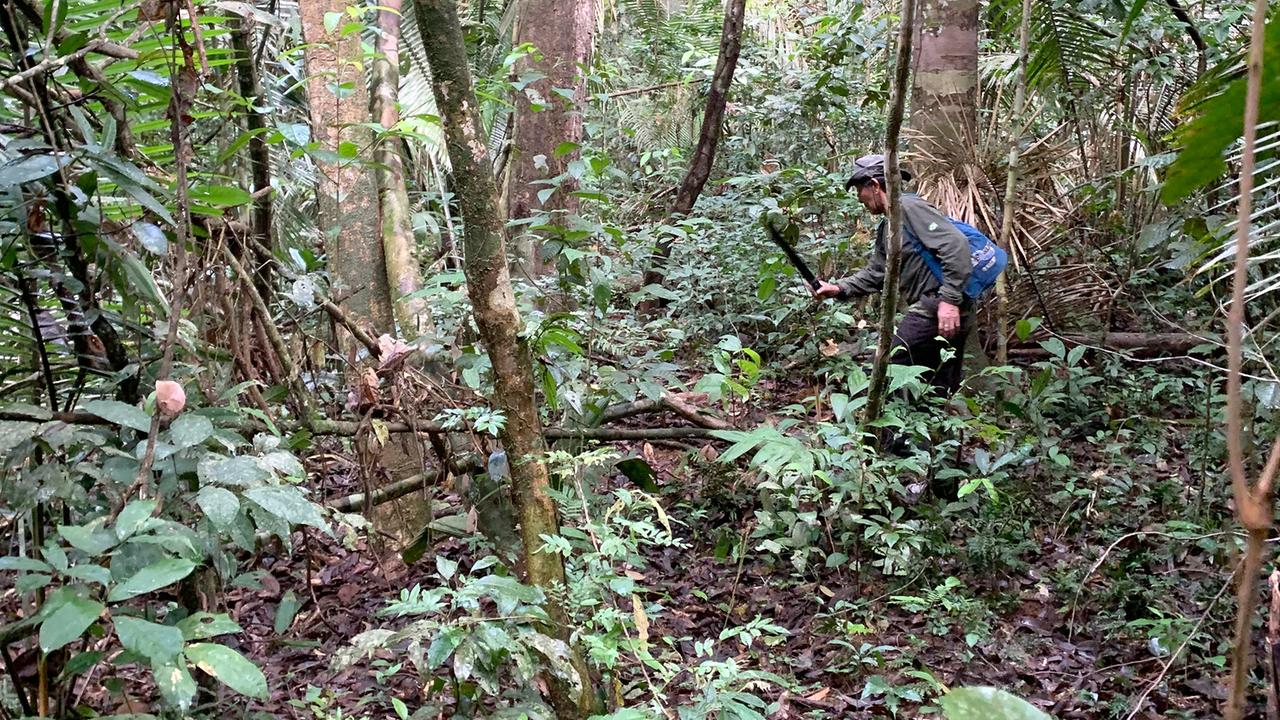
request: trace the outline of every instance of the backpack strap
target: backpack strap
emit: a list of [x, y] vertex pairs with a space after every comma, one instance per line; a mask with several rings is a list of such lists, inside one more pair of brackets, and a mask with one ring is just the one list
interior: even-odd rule
[[903, 229], [905, 238], [910, 242], [910, 246], [921, 258], [925, 264], [941, 285], [944, 281], [944, 276], [941, 264], [935, 255], [921, 244], [918, 237], [910, 230], [904, 216]]

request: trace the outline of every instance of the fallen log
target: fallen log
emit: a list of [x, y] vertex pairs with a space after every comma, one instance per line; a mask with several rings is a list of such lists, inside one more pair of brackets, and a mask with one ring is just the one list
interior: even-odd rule
[[[1054, 335], [1069, 347], [1082, 346], [1123, 352], [1137, 356], [1148, 357], [1166, 355], [1173, 356], [1186, 354], [1197, 346], [1207, 344], [1220, 344], [1213, 336], [1202, 336], [1189, 333], [1157, 333], [1111, 332], [1106, 333], [1071, 334]], [[1017, 342], [1010, 349], [1010, 354], [1023, 357], [1046, 357], [1050, 354], [1038, 345], [1047, 338]]]

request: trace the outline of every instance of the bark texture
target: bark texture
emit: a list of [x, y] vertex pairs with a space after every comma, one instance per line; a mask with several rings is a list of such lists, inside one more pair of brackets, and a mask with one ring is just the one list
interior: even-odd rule
[[[266, 123], [260, 108], [268, 105], [268, 100], [264, 99], [259, 74], [251, 51], [254, 28], [252, 21], [240, 18], [232, 34], [232, 42], [236, 57], [237, 76], [240, 94], [249, 104], [245, 117], [247, 129], [250, 134], [249, 153], [253, 197], [252, 214], [253, 235], [261, 248], [270, 249], [274, 247], [272, 232], [273, 217], [270, 152], [265, 139]], [[269, 295], [271, 284], [271, 264], [266, 257], [255, 263], [255, 280], [261, 294]]]
[[[718, 57], [712, 80], [698, 143], [689, 167], [678, 189], [670, 213], [671, 219], [679, 219], [690, 213], [710, 174], [720, 136], [728, 94], [740, 52], [746, 0], [729, 0], [726, 8]], [[675, 236], [669, 235], [660, 240], [655, 250], [653, 265], [645, 274], [644, 285], [662, 283], [664, 268]]]
[[[369, 121], [369, 96], [362, 59], [359, 31], [343, 34], [348, 0], [309, 0], [298, 3], [304, 40], [308, 101], [314, 138], [325, 150], [347, 158], [334, 162], [317, 162], [320, 225], [325, 229], [329, 270], [335, 285], [335, 296], [348, 313], [362, 320], [378, 334], [392, 329], [392, 311], [384, 256], [379, 242], [377, 198], [373, 177], [357, 158], [371, 146], [372, 131], [360, 125]], [[324, 17], [331, 12], [343, 15], [332, 33], [326, 30]]]
[[[421, 289], [420, 267], [414, 252], [415, 242], [399, 140], [393, 136], [378, 141], [374, 153], [378, 201], [380, 235], [387, 274], [387, 283], [393, 304], [393, 314], [401, 336], [413, 339], [432, 328], [430, 314], [425, 299], [407, 297]], [[401, 27], [401, 0], [380, 0], [377, 18], [378, 31], [377, 54], [373, 61], [374, 90], [371, 107], [372, 116], [386, 130], [394, 128], [400, 120], [398, 108], [399, 70], [399, 46]]]
[[975, 137], [978, 78], [978, 31], [979, 17], [977, 0], [920, 0], [917, 11], [915, 50], [916, 65], [913, 83], [911, 127], [924, 135], [922, 151], [938, 154], [952, 143], [972, 143]]
[[[520, 337], [521, 321], [515, 304], [505, 252], [504, 221], [497, 212], [497, 189], [476, 103], [463, 38], [453, 3], [449, 0], [416, 0], [415, 8], [432, 74], [433, 90], [442, 122], [453, 173], [454, 189], [465, 224], [464, 267], [474, 318], [492, 365], [495, 401], [507, 418], [501, 437], [511, 465], [512, 497], [520, 523], [524, 569], [529, 582], [554, 591], [565, 584], [565, 570], [561, 555], [541, 551], [543, 534], [559, 533], [558, 511], [549, 493], [549, 476], [542, 458], [545, 450], [536, 404], [530, 351]], [[579, 682], [575, 684], [549, 677], [553, 705], [559, 718], [582, 718], [593, 714], [597, 704], [584, 663], [575, 651], [575, 666], [579, 671]], [[570, 635], [566, 616], [553, 591], [546, 606], [554, 625], [545, 630], [567, 641]]]
[[[596, 0], [520, 0], [516, 32], [517, 45], [531, 44], [537, 50], [518, 61], [515, 67], [516, 79], [542, 75], [516, 93], [512, 130], [512, 156], [507, 187], [508, 217], [514, 221], [528, 218], [540, 212], [552, 213], [553, 224], [564, 225], [566, 218], [578, 211], [579, 201], [572, 193], [577, 184], [570, 176], [544, 201], [539, 200], [538, 193], [552, 186], [534, 182], [565, 175], [570, 162], [581, 156], [577, 150], [558, 156], [555, 151], [564, 142], [581, 143], [583, 132], [582, 108], [586, 93], [585, 78], [579, 67], [588, 62], [593, 48], [596, 23]], [[522, 271], [532, 276], [554, 272], [554, 258], [547, 258], [542, 251], [542, 237], [525, 230], [516, 242], [516, 259]], [[572, 89], [572, 100], [559, 94], [568, 89]]]

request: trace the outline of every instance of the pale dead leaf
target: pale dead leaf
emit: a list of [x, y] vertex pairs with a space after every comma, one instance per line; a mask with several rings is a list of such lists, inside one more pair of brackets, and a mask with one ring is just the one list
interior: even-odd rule
[[649, 620], [638, 595], [632, 594], [631, 599], [634, 619], [642, 650], [647, 646], [649, 635]]
[[824, 340], [820, 348], [821, 354], [825, 357], [832, 357], [838, 355], [840, 351], [837, 343], [829, 338]]

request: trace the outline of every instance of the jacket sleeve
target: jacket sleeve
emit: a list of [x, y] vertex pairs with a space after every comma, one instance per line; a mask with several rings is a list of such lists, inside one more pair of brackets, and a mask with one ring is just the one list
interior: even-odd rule
[[880, 292], [883, 287], [886, 269], [886, 259], [882, 240], [883, 224], [877, 228], [873, 254], [868, 264], [851, 276], [837, 280], [833, 283], [840, 288], [840, 299], [846, 299], [860, 297]]
[[927, 202], [904, 203], [904, 222], [921, 244], [939, 260], [943, 276], [938, 295], [941, 299], [958, 307], [964, 300], [964, 290], [972, 270], [972, 259], [968, 241], [964, 234], [952, 224], [948, 218]]

